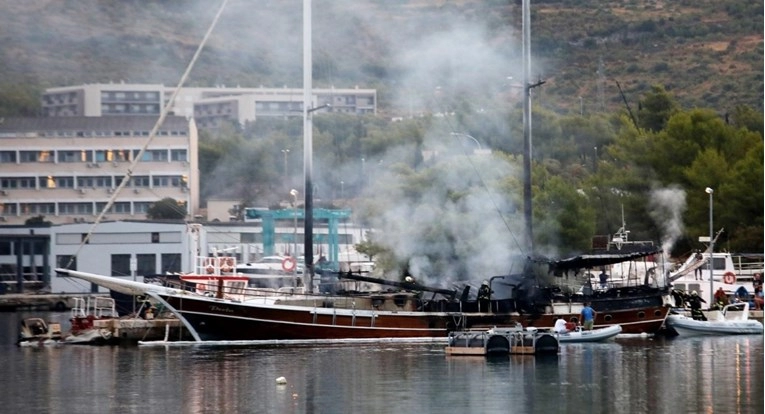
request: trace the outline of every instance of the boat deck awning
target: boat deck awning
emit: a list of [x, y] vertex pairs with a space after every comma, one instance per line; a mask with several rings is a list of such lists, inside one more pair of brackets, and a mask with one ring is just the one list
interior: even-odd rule
[[595, 268], [623, 262], [632, 261], [654, 255], [660, 253], [662, 249], [654, 248], [638, 251], [618, 253], [605, 253], [580, 255], [551, 262], [550, 265], [556, 270], [564, 271], [568, 270], [588, 268]]

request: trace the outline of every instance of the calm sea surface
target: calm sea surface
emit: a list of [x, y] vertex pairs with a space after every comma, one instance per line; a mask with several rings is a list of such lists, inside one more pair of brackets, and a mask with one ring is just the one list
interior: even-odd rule
[[[43, 348], [19, 348], [15, 344], [19, 321], [26, 316], [39, 316], [66, 324], [67, 313], [0, 313], [0, 412], [9, 413], [416, 413], [764, 413], [763, 338], [758, 336], [713, 338], [619, 339], [611, 343], [562, 345], [557, 357], [512, 356], [497, 359], [446, 357], [441, 344], [384, 344], [305, 346], [195, 346], [169, 347], [119, 346], [97, 347], [72, 345]], [[286, 377], [286, 385], [276, 384], [277, 377]]]

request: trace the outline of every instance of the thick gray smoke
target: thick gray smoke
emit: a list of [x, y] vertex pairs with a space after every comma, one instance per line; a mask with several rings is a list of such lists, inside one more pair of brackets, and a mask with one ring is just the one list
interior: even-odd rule
[[[487, 108], [504, 114], [512, 104], [500, 100], [508, 90], [507, 78], [520, 79], [521, 68], [519, 31], [520, 16], [486, 15], [459, 2], [430, 2], [355, 0], [313, 0], [313, 46], [314, 88], [378, 87], [380, 95], [397, 113], [441, 115], [439, 126], [427, 131], [423, 150], [463, 146], [448, 134], [464, 131], [458, 119], [476, 115], [460, 109], [459, 102], [469, 102], [472, 108]], [[415, 189], [402, 188], [395, 164], [415, 152], [409, 141], [379, 157], [386, 161], [369, 183], [370, 192], [387, 204], [374, 224], [384, 234], [383, 241], [408, 265], [415, 276], [454, 280], [481, 279], [508, 271], [522, 226], [517, 217], [517, 199], [508, 200], [507, 193], [521, 174], [508, 159], [494, 156], [471, 157], [440, 158], [430, 164], [436, 170]], [[60, 43], [70, 41], [89, 53], [81, 59], [65, 59], [57, 53], [40, 54], [66, 62], [61, 73], [78, 74], [64, 84], [118, 82], [175, 85], [219, 6], [218, 1], [123, 3], [86, 0], [71, 7], [41, 0], [16, 3], [16, 10], [39, 8], [34, 24], [23, 20], [8, 29], [13, 50], [38, 50], [42, 47], [65, 50]], [[192, 74], [187, 86], [302, 87], [302, 0], [231, 0]], [[89, 61], [108, 49], [122, 51], [109, 64], [111, 79], [88, 79]], [[322, 171], [344, 171], [344, 177], [358, 172], [358, 165], [321, 165], [321, 154], [314, 154], [314, 176], [319, 177]], [[34, 70], [36, 54], [25, 54], [9, 59]], [[223, 182], [234, 179], [224, 167], [215, 177]], [[320, 192], [337, 187], [338, 183], [317, 183]], [[149, 16], [163, 24], [161, 32], [147, 23]], [[273, 168], [282, 168], [278, 151]], [[292, 147], [298, 163], [299, 143]], [[237, 164], [235, 160], [219, 162], [223, 166]], [[57, 28], [61, 33], [46, 32], [45, 27]], [[250, 152], [242, 149], [234, 158]]]

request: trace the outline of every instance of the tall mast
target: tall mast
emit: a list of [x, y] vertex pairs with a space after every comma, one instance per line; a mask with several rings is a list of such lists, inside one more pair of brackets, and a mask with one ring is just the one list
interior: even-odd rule
[[525, 237], [525, 246], [529, 255], [533, 255], [533, 249], [532, 203], [531, 186], [531, 158], [532, 154], [531, 125], [531, 106], [530, 91], [532, 86], [530, 84], [530, 11], [529, 0], [523, 0], [522, 4], [523, 58], [524, 63], [523, 68], [524, 101], [523, 106], [523, 129], [524, 133], [523, 150], [523, 170], [524, 174], [523, 181], [524, 207]]
[[303, 7], [303, 78], [303, 97], [304, 137], [304, 176], [305, 180], [304, 197], [305, 218], [304, 223], [304, 277], [308, 277], [306, 286], [309, 292], [313, 292], [313, 279], [314, 275], [313, 258], [313, 196], [312, 173], [312, 117], [311, 113], [312, 81], [312, 31], [311, 0], [303, 0]]

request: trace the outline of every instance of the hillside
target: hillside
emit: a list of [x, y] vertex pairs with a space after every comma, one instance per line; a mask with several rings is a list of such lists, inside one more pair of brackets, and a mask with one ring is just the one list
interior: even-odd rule
[[[593, 111], [621, 109], [624, 104], [616, 84], [617, 80], [631, 106], [653, 85], [662, 84], [685, 107], [710, 107], [722, 114], [741, 104], [763, 110], [763, 23], [761, 2], [715, 0], [648, 1], [549, 0], [532, 2], [531, 32], [534, 77], [547, 81], [535, 94], [537, 102], [556, 111]], [[470, 105], [473, 109], [502, 106], [509, 94], [517, 93], [517, 79], [521, 79], [521, 1], [480, 0], [314, 0], [313, 17], [315, 87], [378, 87], [383, 111], [390, 114], [426, 111], [438, 112], [457, 105]], [[45, 87], [102, 82], [176, 83], [221, 3], [206, 1], [166, 1], [31, 0], [5, 3], [0, 18], [0, 110], [9, 113], [8, 102], [30, 102], [18, 96], [20, 87], [31, 97]], [[302, 82], [302, 1], [231, 0], [189, 80], [190, 85], [299, 86]]]

